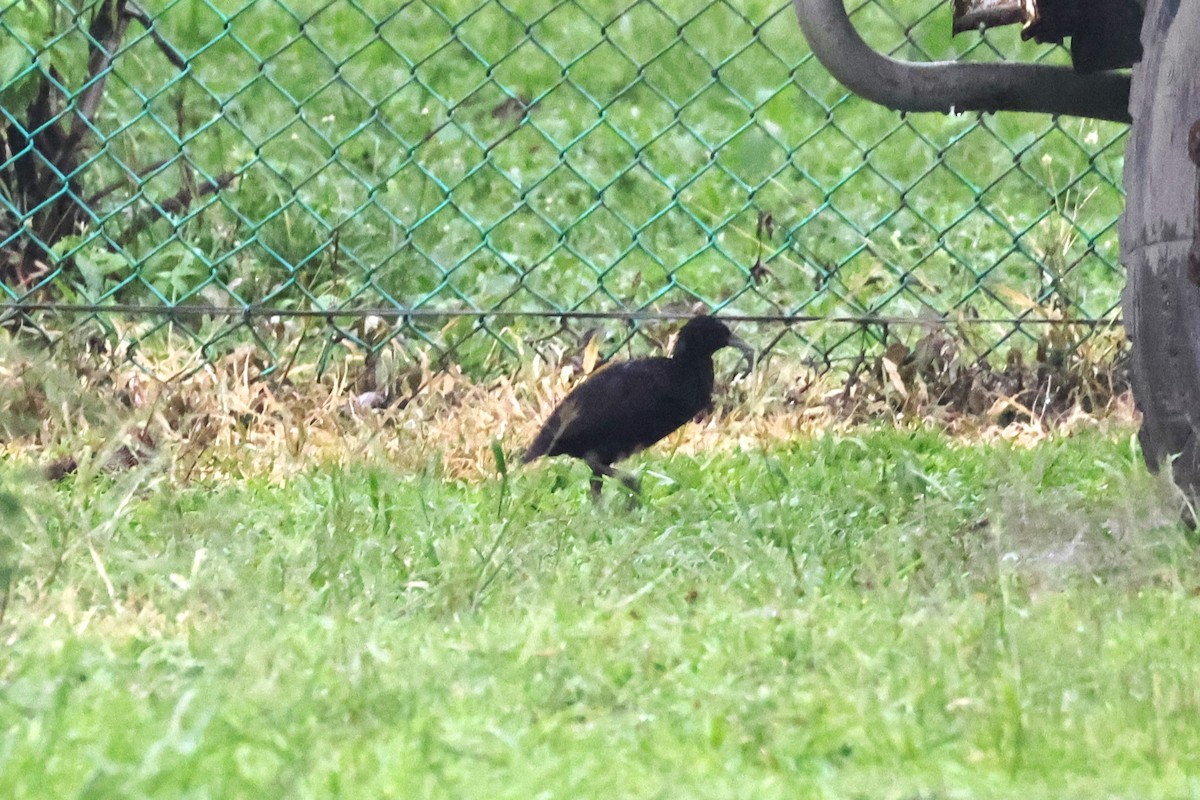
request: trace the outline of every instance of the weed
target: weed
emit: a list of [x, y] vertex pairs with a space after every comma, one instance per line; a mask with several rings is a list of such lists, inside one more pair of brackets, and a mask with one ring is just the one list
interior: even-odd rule
[[234, 482], [213, 473], [184, 486], [103, 472], [53, 484], [20, 481], [12, 458], [0, 470], [17, 503], [33, 510], [7, 559], [16, 564], [0, 634], [5, 640], [0, 721], [9, 732], [0, 766], [0, 787], [11, 797], [59, 796], [77, 792], [178, 794], [200, 785], [227, 796], [268, 788], [301, 797], [375, 793], [491, 795], [499, 784], [518, 794], [637, 794], [670, 784], [695, 796], [728, 796], [738, 786], [769, 795], [822, 792], [841, 797], [888, 785], [907, 795], [1090, 794], [1170, 796], [1185, 786], [1196, 748], [1196, 593], [1200, 569], [1176, 522], [1177, 500], [1142, 471], [1125, 427], [1050, 437], [1037, 449], [898, 430], [806, 435], [761, 451], [657, 454], [651, 468], [674, 482], [646, 481], [646, 505], [593, 508], [573, 484], [558, 489], [545, 469], [461, 482], [430, 467], [423, 475], [356, 463], [290, 472], [282, 481], [249, 472]]

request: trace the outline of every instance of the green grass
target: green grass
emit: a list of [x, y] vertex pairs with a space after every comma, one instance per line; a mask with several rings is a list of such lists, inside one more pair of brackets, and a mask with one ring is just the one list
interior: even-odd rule
[[[916, 315], [930, 307], [954, 319], [1048, 312], [1097, 317], [1115, 309], [1122, 281], [1115, 248], [1124, 126], [1029, 115], [902, 116], [847, 95], [811, 57], [787, 1], [747, 0], [737, 3], [453, 0], [449, 2], [149, 0], [158, 31], [189, 60], [182, 76], [135, 25], [115, 68], [97, 126], [105, 142], [78, 177], [88, 192], [117, 185], [98, 205], [96, 227], [62, 247], [83, 249], [51, 282], [70, 297], [138, 302], [264, 303], [279, 308], [401, 307], [609, 311], [708, 302], [744, 313]], [[949, 38], [949, 8], [884, 0], [861, 5], [854, 17], [875, 46], [906, 58], [1064, 60], [1062, 52], [1020, 44], [1016, 29]], [[75, 90], [83, 81], [86, 46], [78, 31], [55, 40], [42, 30], [41, 3], [0, 9], [0, 26], [14, 35], [0, 50], [0, 79], [11, 78], [37, 52]], [[236, 186], [125, 241], [127, 221], [191, 182], [229, 170], [242, 176]], [[463, 343], [454, 358], [474, 368], [492, 359], [496, 338], [435, 323], [402, 329], [441, 348]], [[837, 357], [857, 354], [844, 326], [805, 328], [802, 339]], [[219, 352], [245, 339], [245, 330], [220, 341], [228, 320], [196, 334]], [[1012, 331], [1007, 324], [983, 329], [981, 351]], [[759, 243], [758, 215], [772, 215], [775, 237]], [[760, 255], [773, 277], [757, 285], [750, 273]], [[139, 184], [129, 176], [160, 160], [168, 164]], [[515, 101], [534, 103], [527, 118], [513, 111]], [[155, 320], [130, 335], [154, 338]], [[1008, 341], [1029, 346], [1033, 333]], [[71, 20], [61, 5], [60, 30]]]
[[643, 460], [647, 504], [629, 512], [619, 495], [592, 509], [581, 469], [555, 463], [479, 484], [451, 480], [433, 462], [421, 476], [370, 466], [313, 469], [281, 486], [258, 480], [172, 485], [152, 469], [111, 478], [82, 476], [53, 488], [29, 479], [15, 462], [0, 468], [20, 512], [7, 503], [5, 566], [16, 570], [0, 634], [0, 795], [7, 797], [587, 797], [1138, 798], [1194, 796], [1200, 746], [1200, 565], [1162, 485], [1145, 474], [1130, 432], [1119, 428], [1058, 438], [1031, 449], [948, 441], [937, 434], [885, 431], [799, 440], [783, 449], [692, 458], [660, 454]]

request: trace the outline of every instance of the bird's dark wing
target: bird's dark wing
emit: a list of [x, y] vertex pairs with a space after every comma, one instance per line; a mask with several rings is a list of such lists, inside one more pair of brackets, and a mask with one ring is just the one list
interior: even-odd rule
[[598, 451], [602, 460], [613, 460], [651, 443], [687, 420], [675, 420], [680, 414], [674, 406], [668, 358], [647, 358], [611, 364], [594, 373], [567, 396], [551, 415], [523, 459], [528, 461], [543, 455], [568, 454], [582, 456], [590, 451]]

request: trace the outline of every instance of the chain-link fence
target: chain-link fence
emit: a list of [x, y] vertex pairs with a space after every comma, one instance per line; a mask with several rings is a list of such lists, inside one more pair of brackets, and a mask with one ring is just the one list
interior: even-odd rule
[[[0, 271], [7, 325], [56, 337], [67, 331], [102, 330], [147, 364], [162, 349], [189, 347], [203, 360], [253, 341], [269, 370], [306, 343], [320, 346], [322, 364], [342, 352], [387, 348], [416, 357], [419, 349], [485, 371], [526, 350], [528, 342], [600, 324], [619, 334], [626, 319], [684, 316], [702, 307], [753, 320], [742, 331], [825, 367], [933, 326], [949, 325], [973, 355], [1044, 345], [1051, 327], [1065, 352], [1114, 318], [1123, 277], [1115, 259], [1124, 126], [1032, 115], [904, 116], [851, 97], [813, 59], [785, 0], [415, 0], [99, 0], [20, 0], [0, 10]], [[1022, 44], [1015, 28], [950, 38], [949, 3], [867, 0], [851, 16], [875, 48], [910, 59], [1067, 61], [1061, 50]]]

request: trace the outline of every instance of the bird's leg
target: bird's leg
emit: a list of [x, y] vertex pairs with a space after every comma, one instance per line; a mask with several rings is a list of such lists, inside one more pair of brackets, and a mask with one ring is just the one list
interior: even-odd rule
[[592, 466], [593, 473], [590, 479], [591, 497], [594, 504], [599, 502], [602, 490], [602, 473]]
[[617, 470], [610, 465], [603, 463], [590, 454], [585, 460], [592, 469], [591, 488], [593, 501], [599, 501], [602, 485], [601, 477], [617, 478], [631, 493], [631, 505], [635, 504], [640, 495], [640, 482], [635, 475]]
[[592, 470], [592, 476], [590, 480], [591, 492], [592, 499], [594, 503], [598, 503], [600, 499], [602, 488], [602, 476], [612, 477], [617, 473], [611, 466], [602, 462], [593, 454], [589, 453], [584, 457], [586, 462]]
[[637, 476], [631, 473], [613, 470], [621, 482], [630, 491], [628, 506], [631, 510], [641, 503], [641, 492], [640, 481]]

